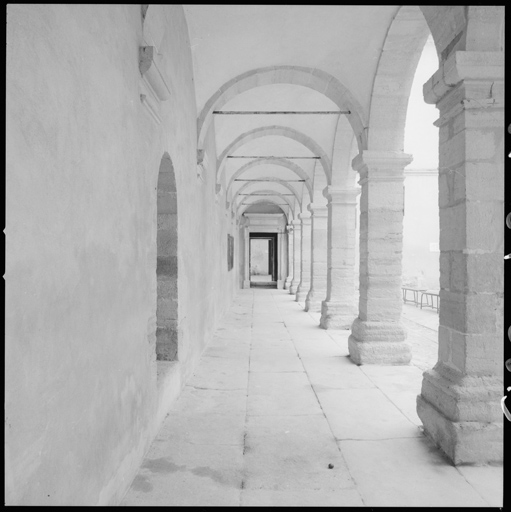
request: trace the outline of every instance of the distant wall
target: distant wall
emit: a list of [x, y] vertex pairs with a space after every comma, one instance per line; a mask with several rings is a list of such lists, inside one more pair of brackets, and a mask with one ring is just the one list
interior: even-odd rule
[[155, 122], [140, 101], [139, 47], [145, 44], [141, 5], [9, 5], [7, 10], [6, 145], [6, 308], [5, 443], [6, 505], [97, 505], [118, 503], [158, 428], [155, 347], [156, 309], [156, 192], [159, 164], [165, 152], [169, 153], [176, 174], [179, 248], [179, 326], [181, 333], [179, 388], [191, 373], [219, 318], [228, 307], [237, 284], [239, 264], [227, 272], [227, 233], [238, 233], [214, 193], [214, 168], [198, 180], [196, 161], [196, 110], [187, 26], [181, 5], [150, 6], [144, 20], [162, 54], [161, 65], [171, 84], [171, 97], [160, 105], [161, 124]]

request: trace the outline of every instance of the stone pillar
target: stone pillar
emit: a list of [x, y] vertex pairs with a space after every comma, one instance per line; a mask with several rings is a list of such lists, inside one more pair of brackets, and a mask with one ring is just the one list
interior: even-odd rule
[[302, 230], [301, 245], [301, 278], [296, 293], [296, 302], [304, 302], [309, 291], [311, 283], [310, 281], [311, 271], [311, 216], [310, 212], [305, 212], [298, 215], [298, 216], [301, 221]]
[[406, 341], [406, 332], [401, 323], [402, 302], [401, 279], [403, 214], [404, 200], [404, 167], [412, 161], [411, 156], [400, 152], [364, 151], [353, 159], [353, 167], [360, 175], [361, 194], [360, 207], [360, 262], [359, 315], [352, 324], [352, 332], [348, 341], [350, 357], [357, 364], [408, 364], [411, 358], [410, 346]]
[[293, 226], [294, 225], [290, 224], [286, 226], [287, 232], [287, 240], [288, 244], [287, 251], [287, 276], [284, 285], [284, 289], [289, 290], [293, 277], [293, 251], [294, 247], [293, 240], [294, 239], [293, 234]]
[[307, 209], [311, 212], [311, 285], [305, 301], [305, 311], [320, 312], [322, 303], [326, 296], [327, 280], [327, 236], [328, 212], [326, 206], [317, 206], [310, 204]]
[[337, 189], [330, 186], [323, 191], [325, 196], [328, 200], [328, 210], [327, 289], [326, 299], [322, 304], [320, 326], [325, 329], [349, 329], [357, 315], [356, 302], [355, 270], [356, 262], [356, 231], [357, 199], [360, 189]]
[[245, 247], [244, 256], [244, 275], [243, 288], [245, 289], [250, 288], [250, 277], [249, 273], [250, 261], [249, 262], [250, 256], [250, 241], [249, 230], [248, 226], [245, 226], [244, 231], [244, 249]]
[[291, 294], [296, 294], [297, 289], [300, 282], [301, 274], [301, 235], [302, 237], [301, 220], [293, 220], [291, 223], [293, 227], [293, 276], [291, 284], [289, 290]]
[[417, 411], [426, 431], [455, 464], [501, 461], [503, 457], [503, 417], [500, 402], [503, 393], [503, 343], [504, 165], [504, 79], [503, 52], [479, 52], [457, 51], [452, 54], [424, 87], [426, 102], [435, 103], [441, 115], [436, 124], [439, 128], [440, 284], [439, 340], [438, 361], [434, 368], [424, 372], [421, 393], [417, 398]]
[[283, 287], [283, 242], [282, 244], [283, 233], [278, 232], [277, 237], [277, 258], [278, 262], [277, 263], [278, 267], [277, 278], [277, 289], [282, 289]]

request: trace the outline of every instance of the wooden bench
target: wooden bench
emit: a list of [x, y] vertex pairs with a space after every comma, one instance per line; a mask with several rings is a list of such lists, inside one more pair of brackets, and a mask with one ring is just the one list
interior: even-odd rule
[[[425, 290], [427, 289], [422, 289], [410, 287], [402, 287], [403, 299], [404, 303], [411, 302], [413, 302], [417, 307], [419, 304], [419, 293], [427, 291]], [[413, 293], [413, 299], [407, 299], [407, 295], [408, 291]]]
[[[422, 292], [421, 293], [421, 298], [420, 305], [421, 309], [424, 307], [429, 307], [436, 310], [438, 314], [439, 310], [439, 291], [433, 290], [427, 290]], [[426, 303], [424, 305], [424, 299], [426, 299]]]

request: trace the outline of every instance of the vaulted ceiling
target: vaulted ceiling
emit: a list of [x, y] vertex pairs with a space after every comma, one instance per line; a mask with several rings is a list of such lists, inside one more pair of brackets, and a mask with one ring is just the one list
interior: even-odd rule
[[[291, 218], [304, 211], [309, 203], [326, 203], [321, 191], [331, 180], [341, 161], [349, 162], [356, 152], [369, 118], [375, 78], [389, 29], [401, 6], [223, 5], [184, 5], [192, 50], [199, 134], [199, 139], [213, 129], [217, 159], [217, 182], [226, 193], [228, 203], [233, 212], [240, 214], [254, 202], [261, 211], [261, 201], [277, 205]], [[422, 16], [418, 7], [406, 7], [404, 18], [417, 19]], [[422, 32], [418, 37], [420, 46], [425, 40]], [[274, 211], [275, 206], [268, 206], [268, 212]]]

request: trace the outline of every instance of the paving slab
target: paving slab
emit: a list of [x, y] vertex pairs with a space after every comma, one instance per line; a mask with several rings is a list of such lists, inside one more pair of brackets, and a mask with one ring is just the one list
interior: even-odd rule
[[291, 352], [296, 355], [297, 353], [293, 343], [292, 343], [291, 339], [272, 339], [260, 338], [254, 340], [252, 344], [252, 349], [271, 350], [275, 349], [278, 350], [288, 350], [291, 354]]
[[248, 415], [304, 415], [321, 413], [321, 409], [305, 372], [263, 373], [254, 372], [250, 374], [248, 391], [247, 410]]
[[308, 357], [310, 356], [315, 357], [319, 356], [328, 357], [338, 356], [340, 357], [345, 356], [336, 343], [331, 340], [323, 340], [303, 339], [301, 340], [294, 340], [295, 347], [300, 357]]
[[193, 374], [207, 373], [211, 371], [218, 372], [232, 373], [234, 371], [246, 373], [248, 372], [249, 362], [248, 351], [247, 356], [234, 362], [231, 360], [224, 358], [216, 357], [212, 357], [205, 355], [202, 356], [200, 361]]
[[375, 384], [356, 366], [351, 363], [342, 367], [339, 371], [334, 371], [326, 365], [321, 364], [324, 359], [319, 360], [311, 358], [303, 358], [302, 360], [310, 381], [316, 393], [327, 390], [338, 389], [349, 389], [376, 388]]
[[353, 364], [349, 358], [345, 356], [336, 355], [332, 356], [325, 356], [321, 355], [321, 352], [315, 353], [312, 352], [303, 356], [303, 364], [307, 370], [319, 370], [325, 373], [337, 374], [347, 370], [348, 369], [359, 369], [359, 367]]
[[415, 404], [422, 382], [422, 371], [436, 356], [436, 333], [432, 328], [438, 320], [437, 312], [404, 311], [403, 318], [414, 352], [411, 366], [354, 365], [349, 358], [347, 342], [351, 330], [326, 330], [318, 328], [319, 313], [308, 313], [285, 290], [241, 290], [203, 354], [199, 364], [164, 422], [122, 504], [146, 506], [442, 506], [502, 506], [502, 466], [452, 466], [428, 437], [423, 436]]
[[489, 506], [480, 495], [455, 468], [447, 462], [436, 447], [424, 436], [414, 438], [382, 440], [338, 441], [339, 445], [358, 490], [366, 506], [375, 507], [482, 507]]
[[247, 434], [245, 441], [244, 489], [293, 490], [329, 490], [354, 489], [354, 484], [326, 421], [322, 414], [302, 416], [252, 416], [247, 419]]
[[250, 372], [304, 372], [304, 367], [296, 352], [288, 350], [284, 351], [275, 349], [271, 349], [267, 350], [263, 349], [253, 349], [250, 358]]
[[421, 430], [395, 407], [378, 388], [372, 389], [344, 389], [322, 390], [317, 392], [318, 399], [334, 434], [337, 439], [382, 439], [406, 437], [416, 437], [422, 435]]
[[190, 443], [196, 445], [222, 445], [243, 446], [245, 433], [245, 414], [229, 414], [227, 415], [203, 413], [173, 413], [164, 424], [155, 441], [157, 443], [165, 442], [165, 439], [171, 439], [175, 442], [180, 443]]
[[416, 412], [416, 397], [421, 391], [423, 371], [415, 366], [411, 365], [407, 366], [394, 366], [362, 365], [360, 369], [387, 397], [393, 404], [415, 424], [419, 426], [423, 424], [422, 423]]
[[364, 506], [359, 494], [355, 489], [344, 489], [340, 491], [323, 490], [319, 491], [313, 490], [298, 490], [284, 491], [243, 489], [241, 495], [241, 506], [253, 506], [269, 507], [273, 506], [286, 507], [347, 507]]
[[172, 441], [167, 443], [153, 443], [151, 448], [121, 505], [128, 506], [238, 506], [240, 502], [243, 460], [243, 448], [239, 446], [197, 446], [192, 444]]
[[188, 381], [188, 385], [192, 386], [198, 389], [234, 390], [242, 390], [246, 393], [248, 386], [248, 374], [244, 372], [236, 371], [236, 369], [232, 369], [228, 372], [226, 371], [220, 372], [210, 368], [208, 372], [195, 373]]
[[463, 465], [456, 468], [464, 477], [476, 490], [491, 507], [503, 507], [503, 492], [504, 488], [503, 471], [503, 465], [487, 465], [475, 466]]
[[229, 414], [244, 414], [246, 411], [246, 392], [243, 390], [232, 390], [202, 389], [186, 385], [180, 396], [169, 412], [170, 415], [182, 413], [191, 414], [195, 413], [228, 415]]
[[202, 358], [209, 357], [220, 357], [224, 359], [240, 361], [248, 360], [250, 353], [250, 345], [246, 344], [240, 345], [236, 344], [236, 345], [225, 346], [213, 345], [208, 345], [202, 354]]

